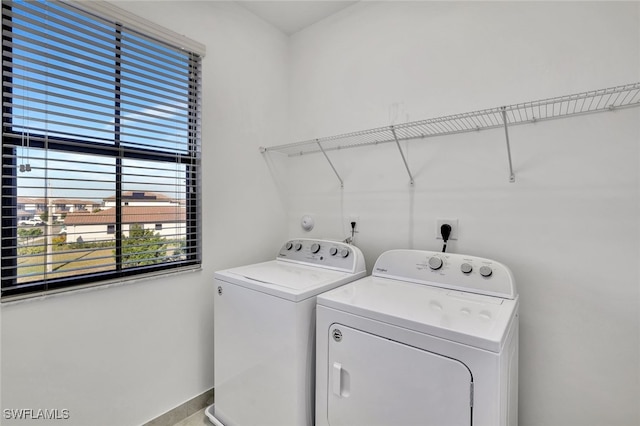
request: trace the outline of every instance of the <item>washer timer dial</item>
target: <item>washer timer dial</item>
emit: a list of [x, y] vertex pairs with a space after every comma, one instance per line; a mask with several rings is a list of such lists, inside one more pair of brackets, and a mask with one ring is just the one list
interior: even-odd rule
[[431, 257], [428, 262], [430, 269], [434, 270], [438, 270], [439, 269], [443, 266], [443, 262], [441, 258], [437, 257]]

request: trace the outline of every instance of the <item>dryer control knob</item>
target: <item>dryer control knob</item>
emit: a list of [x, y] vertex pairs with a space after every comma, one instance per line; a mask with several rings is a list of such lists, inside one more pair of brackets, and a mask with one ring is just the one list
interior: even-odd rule
[[429, 266], [432, 270], [436, 270], [440, 269], [443, 265], [443, 262], [441, 258], [435, 257], [431, 257], [428, 262]]
[[300, 251], [302, 247], [302, 244], [300, 243], [296, 243], [295, 245], [295, 249], [296, 251]]
[[343, 258], [345, 258], [349, 256], [349, 250], [347, 249], [342, 249], [340, 253]]
[[320, 249], [320, 245], [316, 243], [313, 243], [311, 247], [311, 252], [315, 254], [316, 253], [318, 253]]
[[332, 247], [330, 250], [330, 254], [333, 256], [334, 256], [338, 253], [338, 249], [336, 247]]
[[463, 263], [460, 268], [461, 270], [464, 274], [468, 274], [472, 272], [473, 269], [471, 264], [467, 263]]
[[286, 245], [286, 250], [291, 250], [293, 246], [294, 245], [290, 242], [287, 242]]
[[484, 277], [489, 277], [492, 275], [492, 271], [491, 267], [487, 266], [483, 266], [479, 268], [480, 275], [482, 275]]

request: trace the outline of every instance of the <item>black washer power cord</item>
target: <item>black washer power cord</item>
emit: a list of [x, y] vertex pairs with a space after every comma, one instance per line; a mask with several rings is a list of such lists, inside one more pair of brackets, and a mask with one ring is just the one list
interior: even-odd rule
[[447, 243], [451, 233], [452, 227], [448, 224], [442, 224], [440, 230], [444, 242], [443, 245], [442, 252], [446, 252]]

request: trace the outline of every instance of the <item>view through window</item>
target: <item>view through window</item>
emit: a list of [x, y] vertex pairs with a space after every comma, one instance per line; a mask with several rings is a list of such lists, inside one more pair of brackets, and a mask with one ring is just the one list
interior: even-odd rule
[[102, 19], [67, 2], [14, 0], [2, 2], [3, 25], [2, 260], [2, 295], [45, 290], [163, 269], [194, 265], [200, 262], [199, 225], [199, 133], [198, 120], [200, 59], [198, 55], [147, 36], [112, 20]]

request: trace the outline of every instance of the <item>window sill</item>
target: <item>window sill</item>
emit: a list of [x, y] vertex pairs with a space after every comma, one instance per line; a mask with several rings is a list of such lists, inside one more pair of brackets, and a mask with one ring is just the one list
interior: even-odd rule
[[102, 281], [94, 283], [58, 289], [18, 295], [6, 296], [0, 300], [0, 304], [7, 306], [20, 303], [45, 300], [54, 297], [59, 297], [71, 293], [85, 292], [106, 289], [139, 282], [142, 282], [161, 277], [168, 277], [202, 271], [202, 265], [193, 265], [169, 272], [165, 271], [138, 275], [129, 277]]

